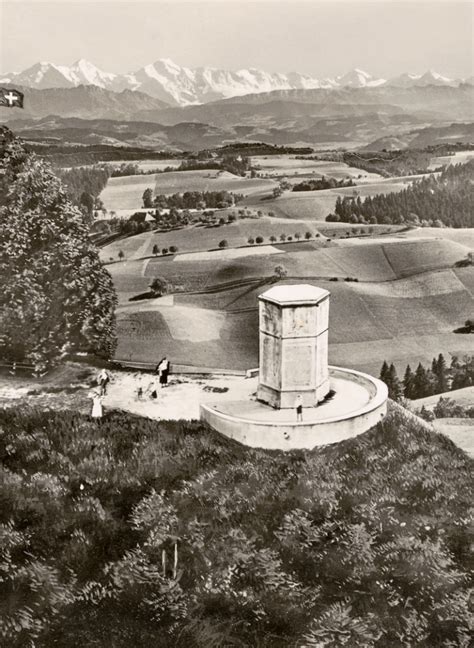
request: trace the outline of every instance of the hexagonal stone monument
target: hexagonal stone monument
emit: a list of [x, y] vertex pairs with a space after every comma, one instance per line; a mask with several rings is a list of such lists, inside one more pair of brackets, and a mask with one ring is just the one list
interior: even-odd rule
[[328, 363], [328, 338], [329, 298], [330, 294], [327, 290], [306, 284], [299, 285], [282, 285], [273, 287], [259, 296], [260, 322], [260, 375], [256, 399], [278, 409], [293, 408], [298, 394], [302, 397], [304, 407], [313, 407], [323, 400], [330, 390]]

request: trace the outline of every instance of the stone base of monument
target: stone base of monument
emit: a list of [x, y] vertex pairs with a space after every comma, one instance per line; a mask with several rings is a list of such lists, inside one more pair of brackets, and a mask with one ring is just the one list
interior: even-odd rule
[[259, 383], [257, 391], [257, 399], [263, 403], [278, 409], [293, 409], [295, 405], [296, 396], [301, 395], [304, 407], [315, 407], [318, 403], [323, 402], [325, 398], [331, 389], [329, 377], [320, 383], [317, 388], [281, 391]]
[[337, 442], [354, 437], [366, 431], [380, 421], [386, 413], [388, 393], [384, 383], [366, 374], [357, 371], [335, 367], [329, 367], [330, 388], [334, 395], [315, 407], [303, 407], [303, 422], [296, 422], [296, 413], [294, 409], [276, 409], [256, 399], [257, 379], [250, 379], [255, 381], [255, 392], [246, 400], [230, 400], [202, 403], [200, 407], [201, 420], [205, 421], [213, 428], [224, 435], [251, 447], [288, 450], [296, 448], [308, 449]]

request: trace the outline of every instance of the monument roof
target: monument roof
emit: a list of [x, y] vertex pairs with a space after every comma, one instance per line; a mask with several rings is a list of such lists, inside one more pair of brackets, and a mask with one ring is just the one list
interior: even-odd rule
[[328, 290], [307, 284], [299, 284], [295, 285], [284, 285], [274, 286], [260, 295], [259, 298], [283, 305], [288, 305], [306, 303], [318, 303], [330, 295]]

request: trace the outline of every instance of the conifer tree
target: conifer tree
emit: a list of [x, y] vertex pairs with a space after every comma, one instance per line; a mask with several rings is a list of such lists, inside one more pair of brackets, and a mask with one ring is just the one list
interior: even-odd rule
[[82, 212], [71, 203], [63, 186], [46, 161], [26, 151], [24, 145], [4, 126], [0, 132], [0, 278], [2, 286], [0, 297], [0, 355], [9, 360], [22, 360], [32, 363], [38, 371], [57, 361], [63, 354], [79, 349], [107, 357], [111, 357], [115, 344], [115, 312], [116, 296], [111, 277], [101, 263], [96, 249], [89, 239], [89, 230]]
[[442, 393], [448, 390], [448, 385], [447, 364], [444, 357], [442, 353], [440, 353], [437, 360], [436, 365], [436, 370], [435, 374], [436, 378], [436, 393]]
[[395, 401], [399, 401], [402, 396], [402, 387], [399, 379], [397, 373], [396, 369], [393, 363], [389, 367], [387, 376], [388, 380], [387, 384], [390, 398]]
[[403, 394], [405, 398], [412, 399], [414, 398], [414, 375], [409, 364], [408, 364], [405, 371], [403, 382]]
[[427, 372], [424, 366], [420, 362], [416, 370], [414, 380], [413, 387], [414, 395], [414, 399], [423, 398], [432, 394], [432, 385]]
[[385, 359], [384, 361], [381, 368], [380, 375], [380, 380], [381, 380], [387, 384], [389, 369], [388, 363]]

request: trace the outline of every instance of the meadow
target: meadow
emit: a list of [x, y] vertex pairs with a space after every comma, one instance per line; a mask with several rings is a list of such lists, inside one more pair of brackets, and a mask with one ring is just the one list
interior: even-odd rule
[[162, 171], [169, 167], [177, 168], [181, 165], [182, 161], [181, 159], [171, 158], [169, 159], [160, 159], [138, 160], [131, 162], [128, 160], [120, 160], [106, 161], [105, 163], [113, 167], [119, 167], [123, 164], [135, 164], [142, 172], [148, 172], [153, 170]]
[[[193, 256], [179, 255], [116, 263], [108, 265], [120, 295], [118, 358], [146, 361], [166, 353], [180, 364], [243, 370], [258, 365], [258, 325], [257, 296], [275, 282], [275, 266], [282, 265], [288, 273], [288, 283], [305, 281], [326, 288], [331, 291], [330, 359], [332, 363], [369, 371], [378, 375], [383, 360], [393, 361], [402, 372], [407, 363], [428, 362], [440, 352], [463, 354], [473, 350], [470, 336], [457, 335], [452, 332], [473, 314], [474, 304], [472, 293], [474, 274], [473, 268], [452, 269], [454, 262], [464, 257], [468, 248], [451, 240], [435, 239], [406, 240], [380, 237], [372, 242], [347, 240], [328, 243], [315, 239], [309, 242], [271, 245], [281, 253], [251, 255], [227, 259], [225, 254]], [[131, 297], [145, 291], [148, 283], [156, 276], [165, 278], [172, 285], [173, 297], [141, 302], [127, 302]], [[344, 282], [347, 277], [358, 278], [357, 282]], [[207, 337], [202, 334], [203, 327], [210, 331]]]
[[457, 151], [452, 155], [448, 156], [434, 157], [431, 161], [429, 168], [431, 170], [439, 167], [440, 166], [455, 164], [463, 164], [472, 159], [474, 159], [474, 150], [466, 151]]
[[340, 179], [350, 178], [365, 181], [380, 179], [381, 175], [374, 173], [370, 173], [360, 169], [349, 166], [343, 162], [338, 162], [304, 159], [298, 159], [294, 156], [288, 155], [276, 155], [274, 156], [251, 156], [251, 163], [257, 170], [259, 174], [268, 177], [280, 177], [284, 176], [289, 178], [294, 176], [305, 175], [320, 177], [325, 176]]
[[[160, 250], [175, 246], [182, 252], [205, 250], [217, 248], [221, 240], [227, 240], [230, 247], [247, 245], [249, 238], [262, 237], [266, 243], [270, 242], [270, 237], [275, 236], [279, 241], [282, 234], [286, 237], [299, 233], [303, 238], [308, 231], [314, 238], [319, 232], [313, 224], [302, 221], [263, 217], [256, 219], [239, 219], [233, 223], [220, 226], [196, 226], [168, 231], [153, 231], [118, 240], [104, 247], [101, 251], [101, 258], [106, 261], [112, 256], [115, 260], [120, 249], [124, 251], [126, 258], [136, 258], [138, 250], [140, 257], [151, 256], [153, 248], [156, 244]], [[232, 212], [237, 210], [227, 210], [227, 215]]]
[[133, 176], [126, 176], [110, 178], [105, 189], [100, 196], [106, 209], [115, 211], [121, 209], [139, 209], [143, 206], [142, 199], [143, 192], [148, 188], [152, 189], [155, 195], [164, 194], [182, 193], [188, 191], [229, 191], [237, 194], [250, 195], [258, 193], [269, 193], [277, 185], [274, 180], [255, 178], [243, 178], [227, 172], [220, 172], [216, 170], [200, 170], [196, 171], [181, 171]]
[[379, 194], [387, 194], [401, 191], [413, 179], [390, 179], [377, 182], [361, 183], [354, 187], [339, 188], [316, 191], [309, 191], [299, 192], [285, 191], [281, 197], [275, 198], [267, 196], [247, 196], [242, 203], [253, 208], [271, 210], [279, 217], [294, 218], [306, 220], [315, 220], [324, 221], [327, 215], [334, 212], [337, 196], [358, 196], [362, 198]]
[[102, 192], [100, 196], [105, 208], [109, 211], [115, 211], [123, 209], [138, 209], [143, 206], [142, 197], [145, 190], [149, 188], [153, 190], [156, 183], [156, 177], [162, 174], [150, 174], [148, 175], [140, 175], [109, 178], [106, 188]]

